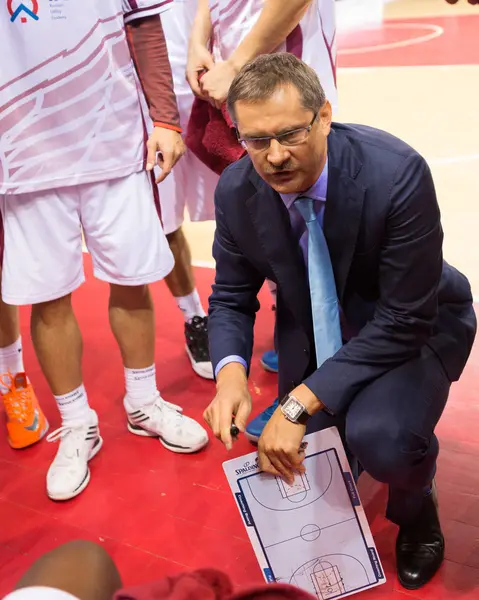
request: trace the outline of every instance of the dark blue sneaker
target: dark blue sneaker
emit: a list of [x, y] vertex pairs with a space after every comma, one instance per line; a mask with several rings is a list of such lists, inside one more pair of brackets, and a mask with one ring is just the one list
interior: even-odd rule
[[261, 359], [261, 364], [266, 371], [274, 373], [278, 373], [278, 354], [273, 350], [269, 350], [271, 351], [266, 351], [263, 355]]
[[254, 419], [250, 422], [246, 428], [245, 434], [248, 440], [254, 443], [257, 443], [260, 437], [265, 426], [277, 408], [278, 408], [279, 402], [278, 398], [276, 398], [273, 403], [273, 404], [268, 407]]

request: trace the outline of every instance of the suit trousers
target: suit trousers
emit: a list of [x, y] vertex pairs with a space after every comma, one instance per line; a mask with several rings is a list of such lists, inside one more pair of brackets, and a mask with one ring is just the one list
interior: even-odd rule
[[357, 476], [362, 468], [375, 479], [389, 485], [389, 496], [386, 518], [401, 526], [413, 521], [421, 508], [425, 490], [431, 483], [435, 475], [439, 444], [434, 431], [445, 407], [451, 384], [440, 361], [431, 349], [425, 345], [418, 357], [390, 371], [361, 390], [354, 399], [345, 415], [332, 416], [321, 410], [308, 421], [307, 434], [332, 426], [338, 427], [344, 442], [353, 472]]

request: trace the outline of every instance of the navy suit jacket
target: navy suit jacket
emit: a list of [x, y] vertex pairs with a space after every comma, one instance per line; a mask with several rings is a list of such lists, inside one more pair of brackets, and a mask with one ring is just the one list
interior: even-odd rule
[[316, 369], [311, 309], [306, 269], [298, 241], [292, 235], [288, 212], [281, 198], [255, 171], [248, 156], [227, 168], [220, 178], [215, 197], [217, 227], [213, 245], [216, 273], [209, 309], [209, 341], [213, 368], [227, 355], [240, 355], [249, 366], [252, 354], [255, 314], [259, 307], [257, 295], [266, 277], [277, 284], [276, 343], [279, 359], [279, 395], [284, 396], [303, 381], [334, 414], [344, 412], [359, 391], [377, 378], [419, 355], [427, 343], [437, 354], [450, 380], [458, 380], [470, 353], [476, 329], [470, 286], [466, 278], [442, 259], [443, 234], [433, 181], [426, 161], [407, 144], [385, 132], [364, 126], [334, 124], [328, 139], [328, 191], [323, 226], [331, 257], [338, 295], [347, 327], [356, 333], [332, 358]]

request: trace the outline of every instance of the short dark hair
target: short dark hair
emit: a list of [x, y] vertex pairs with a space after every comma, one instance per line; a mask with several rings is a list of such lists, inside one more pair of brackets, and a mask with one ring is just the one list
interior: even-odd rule
[[236, 123], [235, 105], [239, 100], [253, 103], [262, 101], [271, 97], [279, 87], [294, 86], [298, 91], [304, 108], [316, 114], [326, 101], [325, 92], [315, 71], [300, 59], [289, 53], [273, 53], [261, 55], [246, 64], [237, 74], [230, 87], [227, 99], [227, 107], [232, 120]]

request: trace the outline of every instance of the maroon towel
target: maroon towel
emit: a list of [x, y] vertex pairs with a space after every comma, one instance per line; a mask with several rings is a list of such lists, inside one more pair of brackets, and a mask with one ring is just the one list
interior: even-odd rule
[[224, 104], [222, 110], [217, 109], [208, 102], [195, 97], [187, 129], [185, 143], [188, 148], [206, 165], [219, 176], [226, 167], [240, 158], [246, 153], [238, 141], [231, 121]]
[[288, 585], [278, 584], [261, 585], [235, 593], [228, 577], [221, 572], [211, 569], [205, 569], [172, 577], [168, 577], [159, 582], [145, 585], [119, 592], [115, 595], [115, 600], [316, 600], [312, 595]]

